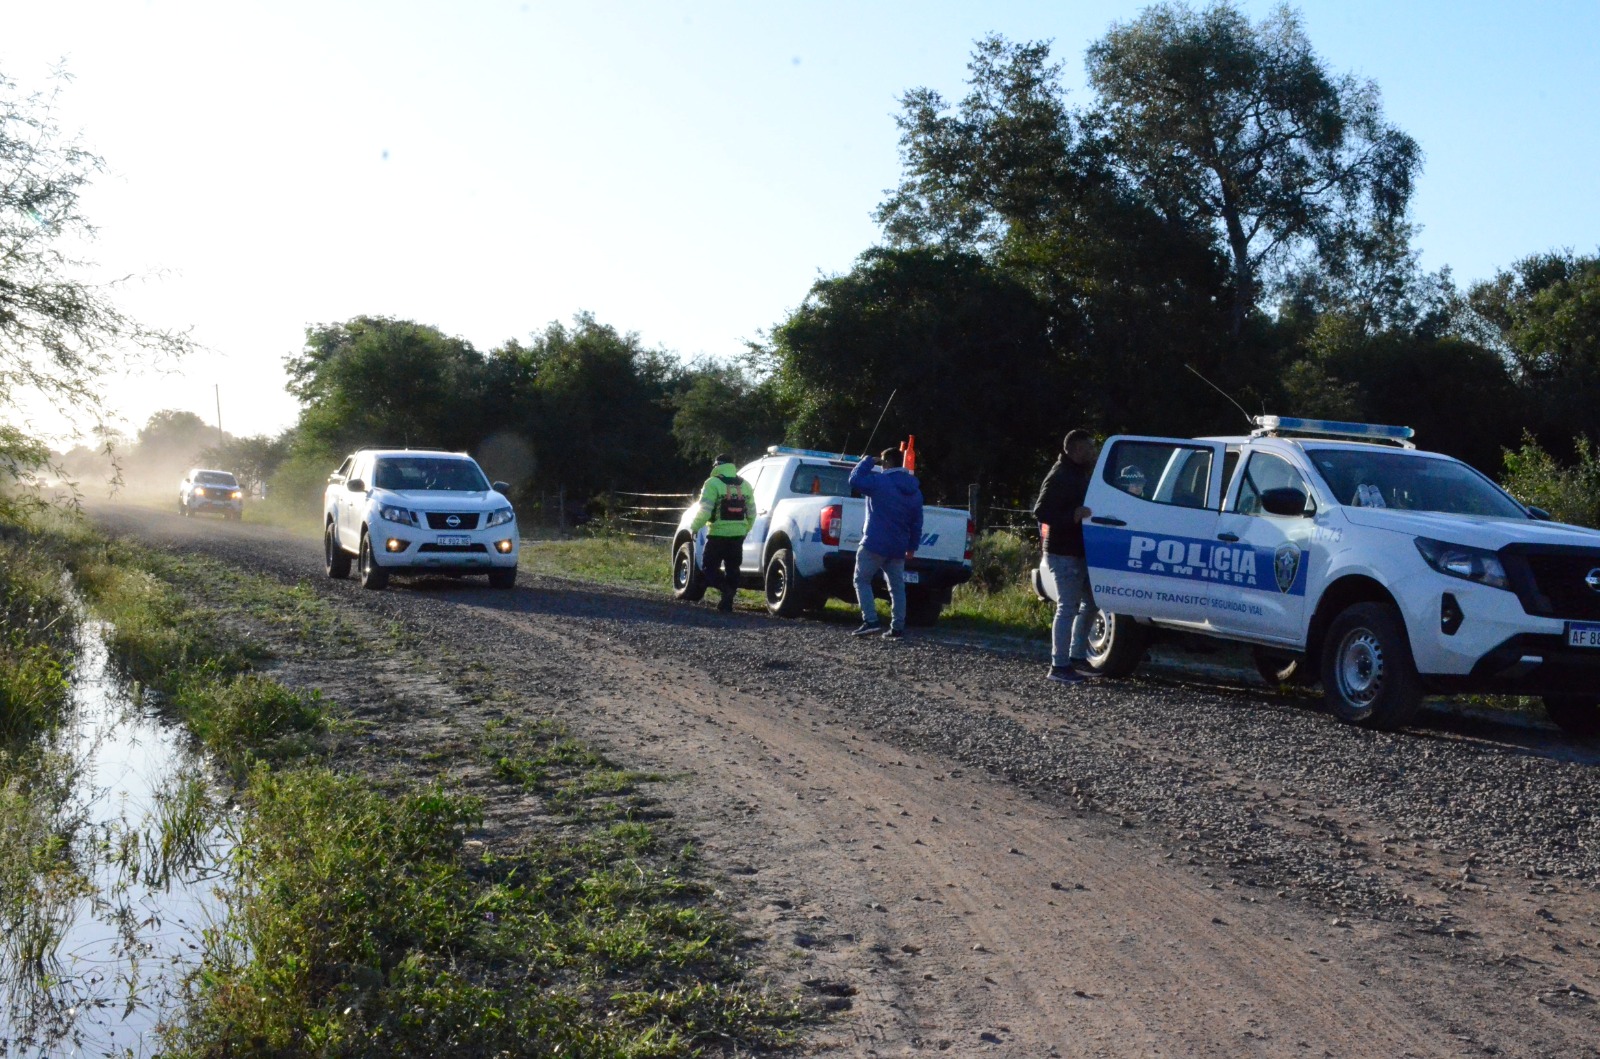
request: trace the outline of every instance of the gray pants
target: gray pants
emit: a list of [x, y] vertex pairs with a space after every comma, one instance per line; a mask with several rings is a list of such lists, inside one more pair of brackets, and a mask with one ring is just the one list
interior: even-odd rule
[[891, 628], [904, 631], [906, 619], [906, 605], [904, 575], [905, 561], [903, 557], [893, 558], [879, 555], [864, 548], [858, 548], [855, 570], [855, 585], [863, 622], [874, 625], [878, 620], [872, 588], [873, 580], [879, 572], [884, 573], [889, 587], [891, 606]]
[[1044, 582], [1056, 598], [1056, 608], [1052, 625], [1052, 666], [1063, 666], [1085, 659], [1087, 652], [1087, 638], [1096, 610], [1088, 580], [1086, 563], [1083, 557], [1046, 554], [1040, 568]]

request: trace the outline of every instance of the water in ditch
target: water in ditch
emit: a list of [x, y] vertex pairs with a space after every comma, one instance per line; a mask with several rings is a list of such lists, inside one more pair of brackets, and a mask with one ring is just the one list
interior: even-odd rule
[[110, 663], [103, 623], [80, 622], [69, 721], [18, 787], [16, 780], [4, 793], [13, 809], [7, 813], [9, 854], [32, 859], [32, 868], [6, 883], [0, 951], [0, 1056], [144, 1056], [156, 1053], [155, 1030], [175, 1015], [181, 981], [201, 957], [203, 932], [221, 925], [225, 909], [218, 891], [225, 881], [231, 848], [207, 767], [179, 727], [162, 719], [147, 698], [119, 677]]

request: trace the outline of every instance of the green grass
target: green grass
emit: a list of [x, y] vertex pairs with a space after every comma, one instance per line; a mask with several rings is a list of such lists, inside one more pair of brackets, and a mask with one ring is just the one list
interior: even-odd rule
[[535, 572], [579, 579], [600, 583], [650, 588], [667, 594], [671, 589], [671, 559], [666, 543], [644, 543], [621, 537], [598, 536], [531, 543], [523, 550], [521, 562]]
[[[170, 1054], [187, 1057], [244, 1054], [328, 1055], [689, 1056], [710, 1045], [748, 1047], [780, 1045], [801, 1012], [739, 983], [736, 937], [725, 919], [707, 908], [705, 892], [647, 828], [625, 823], [595, 829], [576, 842], [539, 842], [509, 853], [491, 854], [465, 841], [478, 822], [479, 803], [432, 786], [396, 797], [357, 779], [315, 769], [276, 773], [257, 768], [245, 793], [250, 810], [240, 839], [246, 880], [227, 931], [212, 931], [206, 970], [192, 981], [194, 1020], [169, 1035]], [[584, 753], [556, 742], [547, 749], [568, 762]]]

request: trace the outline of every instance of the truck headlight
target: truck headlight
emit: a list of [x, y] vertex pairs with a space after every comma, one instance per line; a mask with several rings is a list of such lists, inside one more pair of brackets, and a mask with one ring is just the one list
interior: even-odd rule
[[380, 509], [379, 515], [386, 520], [414, 526], [418, 523], [415, 514], [409, 510], [395, 506], [385, 506]]
[[489, 513], [486, 523], [486, 527], [492, 527], [504, 524], [512, 521], [515, 517], [513, 508], [507, 507]]
[[1510, 589], [1509, 580], [1496, 552], [1485, 549], [1419, 537], [1413, 540], [1419, 552], [1430, 567], [1443, 574], [1501, 589]]

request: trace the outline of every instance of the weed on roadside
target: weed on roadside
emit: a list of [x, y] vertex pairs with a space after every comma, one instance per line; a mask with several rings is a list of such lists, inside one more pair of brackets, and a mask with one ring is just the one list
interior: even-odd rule
[[434, 786], [393, 798], [359, 780], [316, 769], [277, 774], [258, 768], [251, 776], [240, 843], [244, 877], [228, 938], [213, 937], [207, 968], [191, 981], [194, 1021], [168, 1035], [174, 1055], [283, 1054], [678, 1056], [697, 1054], [707, 1045], [775, 1046], [799, 1013], [737, 983], [738, 966], [726, 922], [696, 907], [691, 887], [669, 871], [638, 859], [654, 849], [638, 828], [610, 829], [573, 844], [539, 844], [510, 856], [489, 855], [466, 840], [480, 807]]

